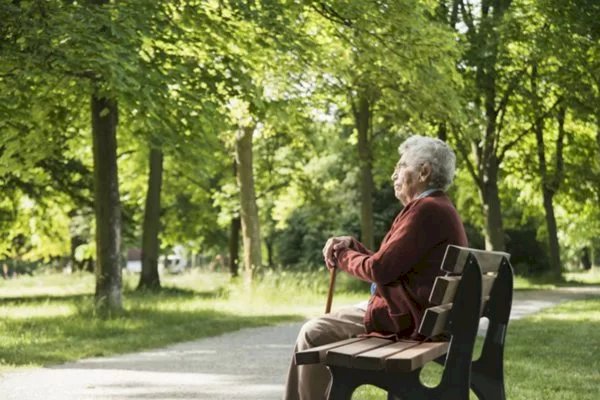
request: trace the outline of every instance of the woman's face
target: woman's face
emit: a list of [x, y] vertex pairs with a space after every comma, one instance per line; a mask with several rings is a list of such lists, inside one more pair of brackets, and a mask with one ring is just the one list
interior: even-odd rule
[[415, 169], [410, 168], [407, 163], [407, 158], [404, 153], [397, 164], [392, 177], [394, 188], [395, 196], [405, 205], [416, 197], [421, 191], [422, 183], [419, 183], [419, 171]]

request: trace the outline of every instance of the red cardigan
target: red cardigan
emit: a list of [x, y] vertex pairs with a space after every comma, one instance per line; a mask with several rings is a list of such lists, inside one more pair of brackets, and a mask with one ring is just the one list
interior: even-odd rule
[[430, 306], [428, 299], [436, 276], [442, 274], [440, 268], [447, 245], [467, 246], [467, 240], [464, 228], [456, 210], [447, 196], [440, 190], [426, 197], [409, 202], [395, 219], [391, 228], [384, 238], [378, 252], [372, 253], [359, 242], [354, 239], [350, 248], [342, 250], [335, 254], [338, 267], [360, 279], [377, 284], [377, 290], [370, 298], [364, 321], [368, 333], [382, 336], [410, 337], [417, 338], [417, 331], [425, 309]]

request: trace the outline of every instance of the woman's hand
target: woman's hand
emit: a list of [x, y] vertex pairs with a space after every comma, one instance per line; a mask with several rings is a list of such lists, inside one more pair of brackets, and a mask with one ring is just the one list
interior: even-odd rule
[[352, 243], [352, 237], [348, 236], [331, 237], [326, 243], [323, 249], [323, 254], [326, 266], [331, 269], [336, 267], [336, 258], [338, 252], [344, 249], [350, 248]]

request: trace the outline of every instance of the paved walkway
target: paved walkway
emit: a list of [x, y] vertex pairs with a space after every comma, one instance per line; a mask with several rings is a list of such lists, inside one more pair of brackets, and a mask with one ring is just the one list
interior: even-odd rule
[[[217, 337], [182, 343], [159, 349], [110, 357], [86, 359], [57, 366], [19, 371], [0, 375], [0, 398], [4, 400], [141, 400], [200, 399], [263, 400], [280, 399], [291, 349], [301, 323], [292, 323], [273, 327], [253, 328], [226, 334]], [[522, 291], [516, 292], [511, 319], [517, 319], [566, 300], [580, 298], [584, 296], [600, 296], [600, 287], [568, 288], [551, 291]], [[261, 355], [255, 354], [257, 349], [261, 349]]]

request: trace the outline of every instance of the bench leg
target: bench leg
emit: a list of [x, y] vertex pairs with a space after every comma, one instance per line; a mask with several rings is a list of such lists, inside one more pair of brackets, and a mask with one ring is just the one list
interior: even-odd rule
[[504, 361], [503, 353], [505, 340], [512, 302], [513, 282], [513, 274], [509, 262], [502, 262], [491, 295], [493, 299], [488, 306], [485, 314], [489, 320], [489, 324], [480, 358], [472, 363], [472, 370], [471, 387], [480, 400], [505, 400], [504, 375], [503, 369]]
[[490, 377], [480, 373], [481, 372], [472, 371], [472, 384], [471, 386], [473, 391], [477, 396], [479, 400], [506, 400], [503, 382], [495, 379], [490, 379]]
[[[504, 385], [503, 362], [503, 345], [505, 328], [497, 326], [497, 324], [490, 324], [490, 328], [494, 332], [500, 332], [496, 335], [492, 334], [487, 337], [481, 357], [472, 364], [471, 381], [471, 388], [480, 400], [506, 400]], [[494, 342], [493, 337], [500, 337], [500, 342]]]
[[339, 367], [329, 367], [332, 377], [328, 399], [329, 400], [350, 400], [355, 389], [362, 384], [362, 379], [356, 374], [355, 370]]

